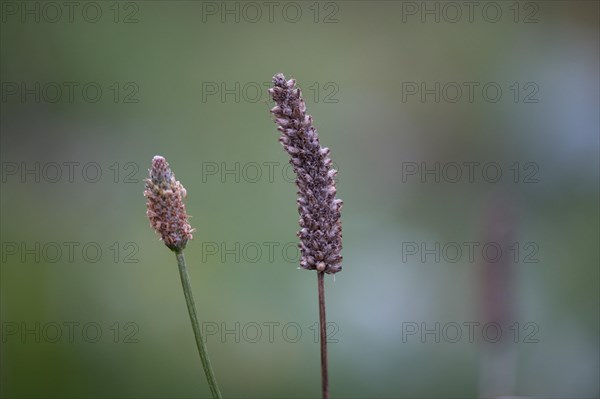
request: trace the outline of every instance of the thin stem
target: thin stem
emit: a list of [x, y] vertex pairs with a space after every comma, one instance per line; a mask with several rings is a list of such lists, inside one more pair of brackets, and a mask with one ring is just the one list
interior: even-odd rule
[[323, 399], [328, 399], [328, 378], [327, 355], [327, 336], [326, 332], [327, 328], [326, 320], [325, 305], [324, 282], [324, 272], [319, 271], [317, 272], [318, 278], [318, 289], [319, 311], [320, 338], [321, 358], [322, 393]]
[[207, 351], [201, 332], [193, 298], [189, 277], [183, 252], [182, 250], [175, 250], [183, 289], [188, 310], [193, 329], [198, 350], [204, 370], [213, 398], [217, 399], [221, 399], [222, 397], [215, 378]]

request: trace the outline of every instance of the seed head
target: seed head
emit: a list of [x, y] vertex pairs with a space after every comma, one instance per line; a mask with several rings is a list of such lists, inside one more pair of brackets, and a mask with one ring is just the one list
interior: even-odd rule
[[306, 107], [299, 88], [295, 88], [295, 80], [286, 80], [283, 74], [278, 74], [273, 77], [273, 85], [269, 92], [276, 105], [271, 111], [275, 117], [275, 121], [281, 134], [279, 141], [291, 157], [290, 161], [297, 176], [296, 181], [298, 197], [297, 201], [300, 218], [299, 223], [301, 228], [299, 232], [301, 255], [300, 266], [305, 269], [322, 271], [332, 275], [342, 270], [340, 253], [342, 248], [341, 209], [343, 200], [335, 198], [336, 190], [334, 178], [338, 172], [331, 167], [332, 161], [328, 156], [330, 151], [328, 148], [322, 148], [311, 116], [306, 113]]
[[186, 196], [186, 191], [179, 181], [177, 181], [168, 163], [164, 157], [160, 156], [155, 156], [152, 161], [152, 166], [149, 170], [149, 178], [145, 180], [145, 187], [144, 196], [146, 197], [147, 213], [151, 225], [160, 236], [165, 245], [173, 251], [184, 249], [187, 243], [192, 237], [193, 230], [188, 222], [188, 217], [183, 200]]

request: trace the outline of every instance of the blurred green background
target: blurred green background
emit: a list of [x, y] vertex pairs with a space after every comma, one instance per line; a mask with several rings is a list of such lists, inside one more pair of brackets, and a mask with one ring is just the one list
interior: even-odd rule
[[[313, 339], [318, 318], [316, 274], [297, 269], [295, 187], [270, 114], [266, 85], [277, 71], [298, 79], [322, 140], [339, 169], [338, 194], [343, 200], [344, 270], [326, 281], [327, 310], [332, 332], [329, 353], [331, 397], [599, 397], [599, 163], [599, 5], [594, 1], [478, 2], [473, 10], [459, 3], [370, 1], [224, 3], [184, 1], [82, 2], [71, 10], [61, 2], [1, 2], [1, 34], [1, 309], [0, 393], [4, 398], [206, 397], [210, 394], [197, 356], [174, 257], [151, 229], [144, 212], [143, 181], [153, 155], [163, 154], [188, 192], [187, 209], [197, 230], [186, 251], [196, 303], [208, 335], [207, 345], [224, 397], [318, 397], [320, 393], [319, 344]], [[490, 263], [480, 249], [491, 241], [504, 251]], [[470, 242], [478, 243], [472, 259], [451, 251]], [[481, 327], [491, 322], [503, 330], [497, 343], [493, 329], [484, 335]], [[478, 162], [471, 180], [464, 164]], [[469, 338], [469, 323], [480, 323]], [[462, 176], [454, 180], [456, 163]]]

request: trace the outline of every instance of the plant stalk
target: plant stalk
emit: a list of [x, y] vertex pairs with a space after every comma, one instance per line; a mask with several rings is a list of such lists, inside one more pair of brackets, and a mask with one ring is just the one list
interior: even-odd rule
[[175, 251], [185, 298], [198, 350], [210, 390], [214, 399], [220, 399], [222, 398], [210, 361], [204, 340], [203, 339], [196, 311], [191, 287], [183, 250], [180, 249]]
[[327, 330], [325, 306], [324, 281], [324, 272], [318, 270], [317, 274], [318, 278], [318, 289], [319, 311], [320, 338], [321, 360], [322, 391], [322, 399], [328, 399], [329, 396], [328, 391], [328, 377], [327, 354], [327, 336], [326, 332]]

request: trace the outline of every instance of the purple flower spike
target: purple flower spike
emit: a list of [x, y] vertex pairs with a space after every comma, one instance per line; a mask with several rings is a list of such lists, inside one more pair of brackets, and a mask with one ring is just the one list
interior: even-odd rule
[[329, 156], [330, 149], [320, 147], [318, 134], [313, 125], [312, 117], [306, 113], [306, 107], [299, 88], [295, 88], [295, 80], [286, 80], [283, 74], [278, 74], [273, 77], [273, 86], [269, 92], [276, 105], [271, 111], [275, 117], [275, 121], [281, 134], [279, 141], [291, 157], [290, 161], [297, 176], [296, 181], [299, 196], [297, 200], [300, 217], [299, 223], [301, 228], [298, 234], [301, 241], [300, 246], [302, 255], [300, 263], [301, 268], [333, 274], [342, 270], [341, 262], [342, 234], [340, 215], [343, 200], [335, 198], [336, 190], [334, 178], [338, 172], [331, 167], [332, 162]]

